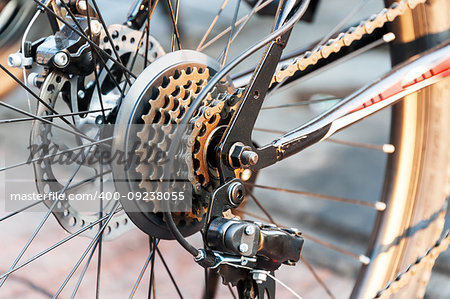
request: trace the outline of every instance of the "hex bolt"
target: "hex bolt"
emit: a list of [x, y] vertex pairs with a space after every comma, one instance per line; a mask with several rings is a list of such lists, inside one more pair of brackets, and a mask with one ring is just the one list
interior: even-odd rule
[[232, 182], [228, 188], [228, 193], [230, 205], [231, 203], [233, 207], [237, 207], [243, 201], [244, 197], [244, 186], [239, 182]]
[[56, 66], [63, 68], [64, 67], [68, 65], [69, 59], [68, 55], [64, 52], [58, 52], [54, 57], [54, 62]]
[[255, 227], [252, 225], [247, 225], [245, 228], [245, 234], [249, 235], [253, 235], [255, 232]]
[[252, 166], [257, 164], [259, 158], [257, 153], [252, 151], [247, 150], [241, 153], [241, 160], [243, 164], [248, 165], [252, 165]]
[[254, 279], [256, 283], [259, 284], [263, 283], [267, 278], [267, 274], [261, 271], [253, 271], [253, 277], [252, 275], [253, 281]]
[[241, 253], [245, 253], [249, 250], [249, 246], [245, 243], [243, 243], [239, 245], [239, 248], [238, 248]]

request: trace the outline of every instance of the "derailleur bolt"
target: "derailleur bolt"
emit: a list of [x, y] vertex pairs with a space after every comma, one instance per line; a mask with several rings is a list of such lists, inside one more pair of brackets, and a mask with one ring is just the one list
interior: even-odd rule
[[255, 232], [255, 227], [252, 225], [247, 225], [245, 228], [245, 234], [249, 235], [253, 235]]
[[244, 165], [249, 165], [253, 166], [257, 164], [259, 158], [257, 153], [252, 151], [246, 150], [247, 151], [243, 151], [241, 155], [241, 160]]
[[246, 253], [249, 249], [249, 248], [248, 244], [244, 243], [243, 243], [239, 245], [239, 251], [242, 253]]

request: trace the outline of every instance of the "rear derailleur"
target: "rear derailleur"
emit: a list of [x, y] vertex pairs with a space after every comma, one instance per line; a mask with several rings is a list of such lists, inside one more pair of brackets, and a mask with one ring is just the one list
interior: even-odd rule
[[206, 226], [204, 230], [205, 249], [201, 251], [201, 257], [196, 258], [197, 263], [218, 273], [222, 278], [224, 284], [230, 284], [237, 287], [241, 298], [275, 298], [275, 287], [274, 272], [283, 264], [293, 266], [299, 261], [304, 240], [298, 230], [282, 228], [275, 225], [241, 220], [237, 216], [230, 219], [223, 216], [231, 213], [222, 213], [236, 207], [243, 201], [245, 189], [239, 179], [234, 179], [216, 190], [212, 196], [207, 216]]

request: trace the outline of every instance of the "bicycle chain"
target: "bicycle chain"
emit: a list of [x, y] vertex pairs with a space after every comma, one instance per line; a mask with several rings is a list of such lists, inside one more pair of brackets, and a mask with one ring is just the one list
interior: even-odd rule
[[432, 268], [436, 260], [440, 254], [446, 250], [449, 245], [450, 241], [450, 230], [448, 230], [434, 245], [426, 250], [425, 254], [417, 258], [416, 262], [407, 266], [405, 270], [397, 275], [394, 280], [389, 281], [384, 289], [380, 290], [374, 298], [381, 299], [388, 298], [397, 292], [406, 285], [407, 285], [409, 281], [416, 273], [424, 268], [428, 267]]
[[273, 77], [270, 86], [276, 83], [281, 83], [286, 79], [293, 76], [298, 71], [303, 71], [308, 67], [317, 63], [321, 59], [325, 59], [333, 53], [338, 53], [344, 46], [350, 46], [353, 41], [360, 40], [365, 34], [369, 35], [377, 28], [382, 28], [386, 22], [391, 22], [396, 18], [404, 14], [409, 9], [414, 9], [418, 4], [422, 4], [426, 2], [426, 0], [403, 0], [398, 2], [393, 3], [389, 8], [385, 8], [365, 21], [363, 21], [356, 27], [352, 27], [347, 30], [347, 32], [339, 34], [336, 39], [331, 39], [323, 45], [317, 47], [312, 51], [308, 51], [301, 56], [294, 59], [292, 64], [283, 66]]

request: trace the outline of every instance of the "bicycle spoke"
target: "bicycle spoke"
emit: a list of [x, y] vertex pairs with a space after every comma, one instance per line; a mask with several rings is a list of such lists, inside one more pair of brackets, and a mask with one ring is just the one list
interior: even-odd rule
[[222, 4], [219, 10], [215, 16], [213, 20], [205, 33], [202, 38], [199, 44], [196, 49], [196, 51], [200, 51], [200, 49], [203, 45], [219, 18], [221, 14], [227, 5], [229, 1], [230, 0], [223, 0]]
[[271, 223], [276, 224], [277, 224], [274, 220], [270, 214], [262, 205], [256, 198], [253, 194], [249, 189], [250, 188], [246, 188], [247, 193], [252, 199], [261, 211], [264, 213]]
[[350, 251], [337, 246], [331, 243], [322, 240], [309, 234], [302, 232], [303, 238], [308, 239], [313, 242], [328, 248], [341, 253], [350, 257], [356, 260], [365, 265], [367, 265], [371, 262], [370, 258], [363, 254], [356, 254]]
[[165, 261], [165, 260], [162, 255], [159, 249], [160, 248], [156, 248], [157, 253], [161, 260], [175, 288], [178, 294], [181, 299], [183, 298], [182, 293], [181, 293], [179, 288], [170, 270]]
[[294, 103], [283, 104], [279, 105], [267, 106], [262, 107], [261, 110], [268, 110], [275, 109], [288, 108], [313, 104], [320, 103], [328, 101], [332, 101], [341, 100], [340, 98], [331, 97], [327, 97], [327, 98], [318, 99], [314, 100], [301, 100]]
[[0, 217], [0, 222], [1, 222], [20, 213], [33, 207], [39, 204], [44, 202], [43, 200], [39, 200], [27, 206], [13, 212], [1, 218]]
[[[386, 208], [386, 204], [382, 202], [378, 201], [374, 203], [365, 201], [351, 199], [333, 196], [326, 195], [315, 193], [288, 189], [276, 187], [261, 185], [250, 183], [245, 183], [245, 185], [257, 188], [265, 189], [280, 192], [295, 194], [310, 197], [318, 198], [333, 201], [341, 202], [354, 205], [365, 206], [373, 208], [379, 211], [384, 211]], [[252, 193], [248, 192], [250, 196], [253, 197]]]
[[305, 260], [305, 259], [302, 255], [300, 258], [303, 263], [311, 273], [318, 283], [321, 286], [331, 299], [336, 299], [336, 298], [330, 290], [316, 272], [313, 268], [311, 264]]
[[79, 278], [73, 292], [71, 296], [71, 299], [74, 299], [77, 292], [79, 288], [87, 270], [89, 266], [96, 249], [99, 243], [97, 242], [91, 252]]
[[[65, 117], [68, 116], [75, 116], [87, 114], [102, 112], [101, 108], [98, 110], [94, 110], [77, 112], [69, 113], [54, 115], [49, 115], [41, 116], [41, 118], [46, 119], [51, 119], [58, 118], [61, 116]], [[15, 118], [17, 119], [12, 119], [0, 120], [0, 125], [2, 124], [6, 124], [22, 122], [31, 121], [35, 120], [37, 118]], [[103, 110], [106, 111], [112, 110], [111, 108], [107, 108]]]
[[[229, 32], [230, 32], [231, 28], [231, 25], [224, 30], [206, 43], [201, 47], [198, 49], [196, 50], [201, 51], [202, 51], [213, 44], [214, 43], [219, 39]], [[254, 12], [253, 11], [240, 19], [236, 22], [236, 26], [240, 25], [240, 24], [246, 20], [251, 13], [254, 13], [252, 14], [256, 13], [265, 7], [273, 1], [274, 0], [268, 0], [266, 1], [254, 9]]]
[[[65, 238], [44, 250], [30, 258], [24, 262], [20, 264], [13, 269], [9, 270], [1, 275], [0, 278], [1, 279], [22, 268], [28, 264], [41, 257], [51, 251], [55, 249], [65, 243], [77, 236], [97, 225], [97, 224], [106, 219], [110, 216], [108, 215], [110, 214], [106, 215], [102, 218], [93, 222], [74, 233]], [[115, 211], [118, 212], [119, 210]]]
[[[240, 33], [245, 27], [252, 17], [253, 16], [256, 14], [256, 8], [261, 4], [263, 0], [259, 0], [255, 5], [251, 12], [247, 16], [243, 23], [239, 26], [238, 30], [233, 35], [230, 42], [230, 47]], [[220, 60], [220, 58], [224, 52], [222, 52], [219, 57]], [[231, 30], [234, 31], [234, 30], [235, 29]]]
[[[118, 53], [115, 45], [109, 31], [107, 26], [99, 9], [96, 0], [91, 0], [91, 1], [94, 6], [100, 21], [103, 27], [111, 47], [116, 57], [118, 62], [123, 66], [124, 66]], [[131, 83], [129, 75], [130, 72], [124, 72], [125, 77], [129, 85], [131, 86]], [[88, 7], [87, 11], [90, 8]]]
[[233, 18], [231, 26], [231, 28], [227, 43], [222, 53], [223, 53], [222, 64], [221, 62], [222, 68], [226, 63], [226, 62], [228, 54], [231, 44], [234, 32], [236, 26], [236, 22], [238, 15], [241, 3], [241, 0], [237, 0], [237, 2]]
[[[103, 98], [100, 86], [99, 77], [98, 73], [97, 68], [94, 68], [94, 74], [96, 87], [102, 112], [103, 119], [103, 123], [107, 122], [106, 121], [106, 117], [105, 113], [104, 106]], [[89, 36], [92, 40], [93, 39], [92, 34], [91, 24], [89, 10], [89, 6], [86, 10], [86, 14], [88, 26]], [[93, 55], [94, 65], [96, 65], [96, 58], [99, 56]], [[101, 245], [99, 245], [99, 252], [102, 251], [100, 250], [101, 246]], [[105, 26], [105, 31], [107, 31], [106, 27]], [[118, 56], [119, 60], [120, 62], [120, 56], [119, 58]], [[129, 77], [127, 81], [128, 83], [129, 79]], [[121, 87], [117, 85], [116, 87]], [[76, 20], [75, 18], [72, 19]]]
[[[302, 236], [306, 239], [308, 239], [313, 242], [325, 247], [341, 253], [350, 257], [360, 262], [365, 265], [368, 265], [370, 262], [370, 258], [363, 254], [359, 254], [359, 255], [347, 250], [330, 243], [322, 240], [306, 233], [302, 232]], [[268, 217], [269, 213], [265, 213], [266, 219], [260, 216], [245, 210], [239, 210], [244, 214], [262, 221], [271, 223], [277, 226], [284, 228], [289, 229], [289, 227], [279, 224], [272, 220]], [[264, 209], [266, 212], [268, 210]]]
[[[323, 141], [339, 144], [362, 148], [366, 149], [377, 150], [390, 154], [395, 152], [395, 146], [392, 144], [384, 144], [380, 145], [365, 143], [349, 141], [345, 141], [333, 138], [328, 138]], [[288, 132], [284, 131], [261, 128], [254, 128], [254, 132], [255, 131], [270, 133], [280, 135], [286, 134]]]
[[[15, 76], [7, 69], [0, 63], [0, 68], [10, 77], [15, 81], [30, 94], [35, 98], [37, 99], [39, 103], [40, 103], [52, 112], [57, 115], [58, 115], [58, 113], [54, 108], [49, 105], [43, 100], [24, 83]], [[35, 118], [39, 118], [31, 113], [3, 102], [0, 102], [2, 106], [7, 107], [17, 112], [19, 112]], [[80, 136], [87, 139], [88, 137], [83, 134], [66, 119], [63, 117], [58, 116], [61, 120], [75, 130], [75, 132], [69, 131]], [[54, 126], [58, 127], [57, 125]], [[52, 124], [51, 121], [50, 124]]]
[[367, 0], [360, 0], [360, 2], [347, 14], [345, 18], [340, 21], [331, 31], [320, 40], [314, 48], [318, 47], [323, 44], [327, 41], [338, 31], [342, 29], [345, 25], [355, 14], [361, 10], [364, 5], [369, 1]]
[[237, 297], [234, 292], [229, 282], [227, 285], [227, 286], [233, 298], [233, 299], [237, 299]]
[[358, 142], [356, 142], [340, 140], [332, 138], [328, 138], [327, 141], [333, 143], [344, 145], [348, 145], [349, 146], [362, 148], [376, 150], [381, 151], [385, 153], [391, 154], [395, 152], [395, 147], [393, 144], [389, 144], [377, 145]]
[[101, 173], [94, 176], [92, 176], [78, 183], [74, 184], [65, 191], [67, 191], [75, 189], [87, 183], [95, 181], [95, 179], [99, 178], [102, 174], [105, 175], [113, 172], [111, 171], [113, 170], [108, 170], [110, 171], [106, 171], [101, 174]]
[[[102, 254], [103, 234], [103, 230], [102, 232], [97, 243], [98, 245], [97, 269], [96, 276], [96, 299], [100, 298], [99, 297], [100, 287], [101, 262], [102, 260]], [[103, 165], [101, 162], [99, 166], [100, 180], [100, 191], [99, 189], [100, 194], [103, 194]], [[100, 219], [103, 215], [103, 200], [100, 200], [99, 203], [99, 217]], [[100, 221], [99, 228], [100, 229], [102, 225]]]
[[[150, 262], [153, 258], [155, 254], [154, 253], [154, 248], [152, 248], [149, 253], [148, 257], [145, 262], [134, 285], [132, 289], [132, 291], [129, 297], [129, 299], [131, 299], [133, 298], [136, 291]], [[159, 244], [159, 239], [157, 239], [155, 247]]]
[[[41, 221], [38, 226], [33, 233], [13, 263], [9, 270], [14, 269], [14, 268], [20, 260], [35, 238], [49, 217], [56, 206], [60, 201], [61, 197], [58, 196], [46, 213], [44, 217]], [[69, 186], [80, 169], [81, 167], [81, 163], [73, 173], [66, 184], [63, 189], [60, 193], [64, 193]], [[5, 275], [0, 282], [0, 287], [2, 286], [8, 277], [8, 275]], [[84, 161], [87, 157], [87, 154], [84, 159]]]
[[[150, 277], [149, 281], [149, 285], [148, 298], [150, 299], [151, 297], [152, 291], [153, 293], [153, 298], [156, 299], [156, 295], [154, 279], [154, 274], [155, 254], [152, 254], [151, 263]], [[154, 238], [151, 238], [150, 243], [153, 252], [158, 245], [159, 241], [157, 242], [158, 241]]]
[[112, 211], [108, 217], [105, 221], [101, 228], [90, 243], [88, 247], [83, 253], [79, 260], [77, 262], [56, 293], [53, 297], [53, 298], [57, 298], [60, 294], [82, 262], [93, 246], [99, 239], [104, 230], [115, 213], [114, 213], [119, 207], [119, 202], [116, 202], [113, 207]]
[[150, 24], [151, 16], [150, 9], [148, 9], [147, 14], [147, 18], [145, 28], [144, 30], [145, 34], [146, 43], [145, 47], [144, 64], [144, 70], [147, 66], [148, 60], [149, 39], [150, 39]]
[[78, 130], [74, 131], [68, 129], [41, 117], [34, 115], [33, 114], [21, 109], [6, 103], [2, 101], [0, 101], [0, 106], [2, 106], [9, 109], [19, 113], [23, 114], [32, 118], [48, 124], [53, 126], [61, 130], [80, 137], [87, 140], [92, 141], [90, 142], [95, 141], [95, 140], [89, 137], [84, 134], [78, 132]]
[[[173, 36], [174, 34], [177, 42], [178, 49], [181, 50], [182, 48], [181, 46], [179, 33], [178, 28], [178, 23], [177, 25], [178, 20], [174, 13], [172, 5], [171, 0], [167, 0], [167, 1], [169, 8], [170, 15], [173, 27]], [[174, 45], [175, 47], [174, 39], [172, 36], [172, 42], [171, 47], [173, 53], [174, 50]], [[177, 9], [177, 15], [178, 13], [179, 0], [177, 0], [177, 5], [176, 3]]]

